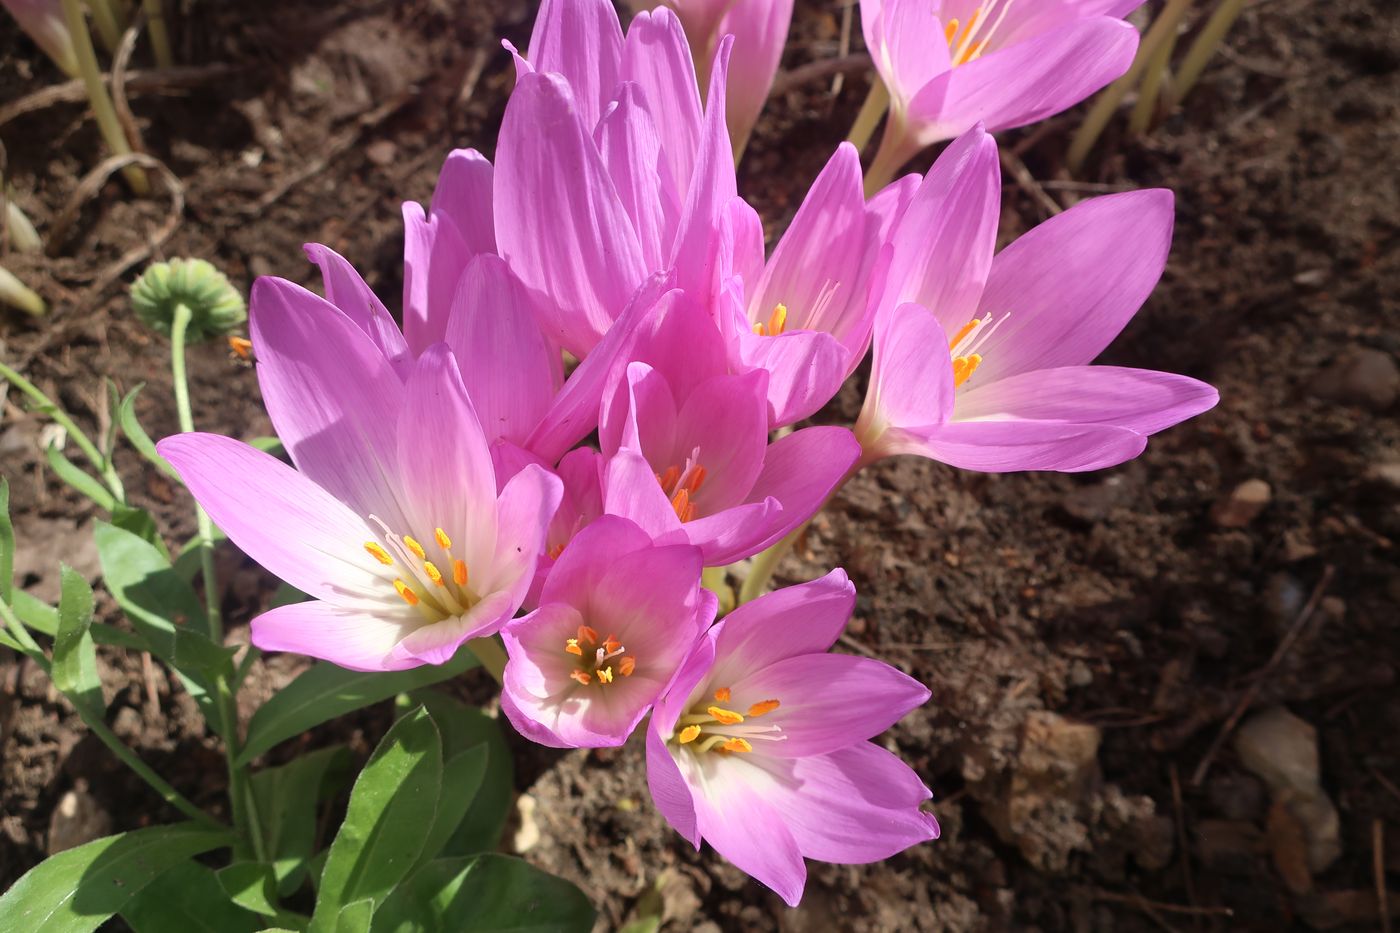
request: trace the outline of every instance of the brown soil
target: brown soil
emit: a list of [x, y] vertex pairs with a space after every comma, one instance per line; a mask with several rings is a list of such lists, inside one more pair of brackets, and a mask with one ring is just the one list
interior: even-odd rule
[[[965, 474], [923, 461], [888, 462], [852, 482], [778, 576], [790, 583], [845, 565], [862, 594], [844, 649], [877, 655], [930, 684], [934, 700], [885, 737], [933, 787], [944, 838], [873, 867], [813, 866], [805, 904], [795, 912], [710, 853], [694, 854], [648, 805], [640, 751], [557, 754], [512, 739], [540, 835], [525, 857], [584, 886], [609, 928], [629, 918], [659, 876], [670, 929], [895, 930], [1378, 929], [1375, 863], [1392, 886], [1400, 869], [1399, 575], [1400, 477], [1394, 358], [1400, 353], [1400, 192], [1392, 157], [1400, 137], [1400, 6], [1375, 0], [1275, 0], [1250, 6], [1186, 107], [1145, 140], [1106, 136], [1082, 184], [1069, 182], [1061, 158], [1079, 113], [1004, 138], [1062, 205], [1099, 190], [1162, 185], [1177, 191], [1176, 245], [1163, 284], [1108, 355], [1108, 361], [1187, 372], [1220, 387], [1218, 409], [1157, 438], [1138, 462], [1091, 476]], [[491, 147], [511, 77], [498, 37], [525, 43], [533, 10], [526, 3], [340, 0], [336, 4], [201, 4], [181, 35], [183, 61], [231, 63], [238, 70], [187, 89], [132, 97], [148, 148], [182, 179], [188, 208], [163, 254], [209, 257], [242, 288], [261, 273], [311, 280], [300, 243], [324, 241], [355, 262], [390, 305], [401, 287], [399, 199], [426, 199], [448, 146]], [[162, 345], [132, 319], [121, 288], [89, 291], [101, 272], [163, 223], [165, 202], [131, 200], [114, 181], [86, 205], [56, 260], [5, 260], [55, 307], [41, 322], [0, 310], [0, 353], [93, 427], [106, 375], [125, 388], [147, 381], [139, 414], [157, 437], [176, 428]], [[84, 786], [117, 831], [174, 817], [85, 731], [35, 667], [0, 656], [0, 883], [7, 884], [46, 854], [52, 810], [67, 791]], [[1226, 744], [1212, 756], [1212, 742], [1254, 683], [1257, 707], [1281, 703], [1317, 730], [1323, 789], [1340, 811], [1341, 857], [1321, 872], [1298, 871], [1300, 828]], [[101, 660], [114, 728], [189, 797], [218, 809], [223, 769], [186, 696], [159, 668], [105, 648]], [[52, 597], [61, 560], [95, 577], [90, 509], [41, 465], [38, 420], [9, 395], [0, 432], [3, 472], [13, 483], [23, 586]], [[743, 169], [742, 187], [778, 231], [859, 106], [866, 79], [853, 75], [834, 99], [826, 78], [773, 99]], [[80, 106], [60, 103], [3, 126], [16, 198], [46, 231], [100, 153], [96, 132]], [[269, 432], [251, 369], [215, 345], [193, 351], [194, 402], [200, 427], [245, 437]], [[225, 551], [223, 607], [239, 640], [276, 585], [239, 554]], [[14, 100], [58, 78], [7, 20], [0, 30], [0, 100]], [[801, 3], [787, 67], [837, 54], [839, 3]], [[121, 462], [133, 497], [186, 535], [185, 498], [132, 456]], [[365, 754], [389, 721], [382, 707], [315, 730], [307, 744], [347, 741]], [[1008, 238], [1044, 218], [1041, 201], [1008, 178], [1002, 230]], [[298, 659], [280, 656], [257, 668], [250, 706], [300, 670]], [[1230, 514], [1229, 493], [1251, 478], [1267, 482], [1272, 498], [1258, 515]], [[821, 417], [849, 423], [862, 391], [852, 384]], [[1262, 678], [1270, 657], [1295, 624], [1302, 636]], [[489, 687], [471, 677], [453, 689], [481, 699]]]

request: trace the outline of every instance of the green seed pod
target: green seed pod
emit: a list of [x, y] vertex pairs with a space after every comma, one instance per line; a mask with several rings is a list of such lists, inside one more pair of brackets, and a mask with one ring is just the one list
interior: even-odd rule
[[246, 321], [245, 304], [242, 297], [223, 274], [204, 259], [178, 259], [152, 264], [131, 287], [132, 304], [139, 318], [161, 334], [170, 335], [177, 307], [184, 304], [191, 316], [186, 335], [188, 342], [197, 342], [212, 337], [227, 335]]

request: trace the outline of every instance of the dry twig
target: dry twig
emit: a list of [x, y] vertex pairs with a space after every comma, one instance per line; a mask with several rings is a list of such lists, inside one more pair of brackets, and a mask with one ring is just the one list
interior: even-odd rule
[[1178, 847], [1181, 853], [1184, 882], [1188, 900], [1193, 907], [1198, 904], [1184, 817], [1184, 809], [1178, 771], [1173, 761], [1169, 766], [1169, 776], [1171, 785], [1175, 827]]
[[110, 82], [114, 108], [132, 150], [139, 152], [146, 152], [142, 139], [139, 127], [130, 107], [126, 94], [127, 69], [138, 35], [145, 21], [145, 12], [141, 10], [124, 33], [114, 56]]
[[771, 89], [771, 96], [787, 93], [807, 83], [834, 75], [856, 73], [870, 70], [873, 64], [867, 53], [861, 52], [845, 56], [824, 59], [810, 63], [788, 71], [781, 72], [776, 76]]
[[[179, 67], [163, 70], [130, 71], [126, 76], [124, 91], [129, 94], [160, 93], [192, 88], [225, 79], [244, 70], [242, 66], [218, 63], [197, 67]], [[48, 87], [0, 107], [0, 127], [25, 114], [61, 104], [86, 101], [86, 90], [80, 79]], [[104, 80], [111, 83], [112, 75], [104, 75]]]
[[1268, 661], [1241, 696], [1232, 712], [1193, 773], [1190, 784], [1193, 788], [1200, 787], [1214, 759], [1242, 717], [1252, 705], [1264, 683], [1296, 644], [1306, 624], [1312, 616], [1331, 582], [1335, 571], [1333, 566], [1328, 565], [1324, 570], [1308, 601], [1303, 607]]
[[1008, 149], [999, 149], [999, 158], [1002, 166], [1012, 177], [1023, 191], [1029, 195], [1051, 216], [1062, 213], [1064, 209], [1033, 176], [1021, 158]]

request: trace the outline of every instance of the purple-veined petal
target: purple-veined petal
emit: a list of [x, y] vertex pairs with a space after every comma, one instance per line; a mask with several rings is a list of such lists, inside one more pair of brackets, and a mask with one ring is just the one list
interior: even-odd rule
[[1107, 366], [1070, 366], [1025, 372], [965, 392], [958, 398], [955, 417], [959, 420], [1008, 418], [1038, 421], [1058, 421], [1082, 424], [1110, 424], [1148, 436], [1212, 408], [1219, 400], [1218, 392], [1209, 384], [1184, 376], [1157, 371]]
[[549, 344], [539, 327], [531, 297], [502, 260], [488, 253], [473, 258], [461, 280], [454, 301], [445, 338], [459, 364], [467, 393], [489, 440], [504, 438], [518, 444], [524, 443], [546, 414], [563, 380], [560, 352]]
[[316, 598], [358, 605], [394, 595], [389, 577], [382, 577], [379, 566], [362, 546], [378, 537], [362, 516], [302, 474], [273, 457], [232, 438], [212, 434], [192, 433], [167, 437], [157, 444], [159, 452], [175, 467], [190, 492], [239, 548], [275, 575]]
[[264, 402], [276, 432], [300, 471], [360, 515], [377, 514], [388, 521], [400, 517], [396, 446], [396, 431], [403, 391], [401, 380], [376, 344], [335, 306], [286, 280], [264, 277], [254, 283], [250, 303], [250, 331], [259, 363], [257, 371]]
[[603, 162], [636, 233], [645, 267], [653, 270], [663, 268], [663, 240], [669, 243], [668, 215], [673, 223], [679, 211], [679, 201], [672, 187], [663, 187], [658, 169], [660, 152], [657, 134], [651, 115], [638, 101], [638, 90], [635, 84], [625, 83], [620, 87], [617, 99], [607, 107], [595, 133], [595, 139]]
[[988, 384], [1014, 374], [1038, 369], [1087, 364], [1103, 351], [1139, 309], [1160, 278], [1169, 252], [1173, 222], [1173, 196], [1167, 189], [1148, 189], [1089, 199], [1032, 229], [996, 255], [982, 300], [982, 311], [1005, 318], [978, 351], [984, 357], [973, 378], [977, 384]]
[[362, 671], [393, 671], [419, 666], [421, 662], [412, 659], [391, 657], [394, 648], [402, 638], [414, 631], [424, 621], [406, 606], [394, 614], [369, 614], [362, 611], [341, 608], [328, 602], [310, 601], [278, 607], [256, 617], [251, 622], [252, 643], [262, 650], [291, 652], [327, 661], [349, 670]]
[[861, 455], [860, 444], [849, 430], [834, 426], [814, 426], [799, 430], [769, 445], [762, 470], [752, 486], [751, 499], [773, 498], [782, 504], [782, 518], [770, 532], [772, 543], [814, 515], [851, 470]]
[[941, 24], [935, 18], [933, 5], [927, 0], [863, 0], [860, 10], [864, 37], [875, 67], [897, 105], [903, 107], [928, 82], [951, 68], [951, 57]]
[[866, 450], [865, 457], [869, 461], [890, 453], [884, 449], [887, 429], [937, 425], [949, 420], [955, 404], [955, 387], [947, 336], [932, 313], [918, 304], [904, 304], [879, 314], [875, 322], [871, 378], [856, 430]]
[[816, 580], [775, 590], [734, 609], [713, 629], [716, 655], [709, 680], [720, 685], [730, 685], [750, 672], [760, 670], [787, 658], [826, 652], [834, 644], [850, 618], [855, 605], [856, 591], [844, 571], [839, 568]]
[[609, 0], [543, 0], [537, 14], [528, 50], [528, 59], [537, 72], [555, 72], [562, 75], [572, 89], [586, 130], [590, 132], [597, 125], [606, 101], [611, 97], [618, 82], [623, 50], [623, 35], [616, 11]]
[[493, 169], [489, 160], [475, 149], [461, 149], [450, 152], [445, 161], [431, 199], [430, 210], [431, 215], [445, 215], [451, 220], [469, 254], [495, 253], [496, 249], [493, 207]]
[[660, 142], [661, 157], [666, 169], [664, 175], [678, 197], [689, 190], [701, 134], [702, 112], [696, 75], [683, 29], [675, 14], [669, 8], [659, 7], [653, 11], [639, 11], [628, 27], [624, 45], [620, 79], [640, 85], [644, 104], [651, 114]]
[[[740, 376], [718, 376], [700, 384], [682, 404], [676, 416], [673, 455], [675, 465], [683, 471], [686, 459], [698, 451], [700, 465], [706, 470], [703, 487], [696, 491], [694, 500], [701, 515], [709, 515], [749, 500], [750, 492], [763, 468], [768, 447], [767, 373], [761, 369]], [[664, 468], [672, 464], [658, 464], [653, 459], [653, 464]]]
[[658, 809], [670, 825], [698, 850], [701, 842], [692, 790], [686, 782], [666, 743], [653, 726], [648, 732], [646, 740], [647, 781], [651, 795]]
[[418, 202], [405, 202], [402, 207], [405, 228], [403, 305], [404, 335], [408, 346], [415, 355], [445, 338], [451, 304], [461, 276], [472, 254], [451, 218], [445, 214], [426, 215]]
[[405, 340], [397, 324], [383, 304], [349, 262], [328, 247], [320, 244], [305, 244], [303, 248], [309, 260], [320, 267], [326, 299], [349, 317], [376, 344], [398, 374], [405, 379], [413, 364]]
[[583, 124], [563, 80], [555, 75], [537, 74], [523, 76], [509, 100], [500, 131], [496, 163], [495, 212], [499, 252], [528, 289], [544, 297], [539, 303], [548, 336], [579, 357], [585, 357], [622, 312], [647, 273], [637, 236], [597, 151], [590, 130]]
[[908, 430], [908, 447], [893, 452], [919, 454], [959, 468], [983, 472], [1006, 472], [1032, 470], [1078, 472], [1100, 469], [1119, 464], [1138, 456], [1146, 446], [1146, 435], [1110, 425], [1007, 420], [954, 422], [917, 432]]
[[735, 337], [740, 362], [745, 370], [762, 370], [768, 373], [767, 399], [770, 428], [787, 426], [814, 414], [833, 397], [840, 388], [850, 367], [850, 351], [828, 332], [790, 330], [776, 336], [760, 336], [745, 328], [738, 328]]
[[504, 592], [493, 592], [486, 596], [462, 616], [448, 618], [432, 624], [420, 626], [404, 637], [393, 649], [390, 656], [393, 662], [413, 666], [424, 664], [439, 665], [447, 663], [467, 640], [495, 633], [513, 615], [518, 605], [511, 605], [511, 594]]

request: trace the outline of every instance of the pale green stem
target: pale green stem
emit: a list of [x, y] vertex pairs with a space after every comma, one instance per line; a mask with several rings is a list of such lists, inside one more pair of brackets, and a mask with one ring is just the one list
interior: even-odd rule
[[143, 0], [143, 5], [147, 18], [147, 29], [157, 65], [161, 68], [173, 68], [174, 60], [165, 19], [163, 0]]
[[1176, 25], [1192, 0], [1168, 0], [1167, 5], [1141, 41], [1136, 57], [1126, 73], [1100, 94], [1093, 104], [1071, 143], [1067, 155], [1068, 167], [1075, 172], [1079, 170], [1126, 94], [1138, 81], [1152, 56], [1163, 42], [1175, 32]]
[[890, 183], [898, 171], [908, 159], [905, 138], [907, 129], [905, 120], [899, 113], [892, 111], [887, 119], [879, 148], [864, 177], [864, 193], [867, 198], [872, 197]]
[[43, 247], [42, 240], [33, 224], [7, 192], [6, 199], [6, 215], [5, 222], [10, 244], [17, 251], [23, 253], [40, 253]]
[[858, 151], [864, 150], [880, 120], [884, 115], [889, 106], [890, 98], [887, 88], [878, 74], [872, 73], [871, 78], [872, 82], [869, 91], [846, 139], [855, 146]]
[[98, 449], [88, 437], [72, 420], [62, 408], [28, 380], [7, 365], [0, 363], [0, 375], [36, 403], [53, 421], [61, 426], [101, 475], [105, 483], [119, 502], [125, 502], [124, 487], [112, 464]]
[[1225, 0], [1215, 10], [1183, 58], [1170, 97], [1170, 107], [1174, 108], [1183, 100], [1199, 78], [1211, 57], [1243, 10], [1245, 0]]
[[87, 0], [87, 4], [93, 12], [93, 20], [103, 44], [109, 53], [114, 54], [120, 44], [122, 31], [115, 11], [111, 5], [110, 0]]
[[[131, 153], [130, 145], [122, 129], [100, 71], [80, 0], [61, 0], [78, 64], [80, 76], [84, 83], [99, 131], [114, 154], [126, 155]], [[128, 165], [121, 170], [133, 192], [141, 197], [150, 191], [146, 173], [137, 165]]]
[[0, 267], [0, 301], [28, 314], [36, 317], [44, 315], [47, 311], [47, 307], [41, 296], [29, 288], [7, 269]]
[[467, 645], [477, 657], [481, 664], [499, 684], [503, 684], [503, 674], [508, 658], [503, 645], [496, 636], [487, 636], [469, 640]]
[[702, 572], [702, 586], [715, 594], [718, 600], [718, 615], [723, 616], [736, 607], [736, 599], [734, 591], [727, 581], [726, 567], [705, 567]]
[[809, 519], [777, 542], [755, 556], [748, 575], [741, 586], [738, 598], [738, 604], [743, 605], [763, 594], [782, 560], [792, 549], [797, 539], [811, 523], [812, 519]]
[[[185, 365], [185, 350], [187, 329], [193, 314], [185, 304], [178, 304], [175, 310], [171, 328], [171, 366], [179, 427], [182, 432], [189, 433], [194, 430]], [[207, 512], [196, 501], [197, 536], [205, 595], [209, 637], [217, 643], [222, 643], [222, 631], [217, 582], [214, 565], [213, 526]]]
[[[1147, 132], [1157, 111], [1157, 105], [1162, 87], [1169, 70], [1169, 63], [1179, 35], [1180, 17], [1165, 38], [1146, 63], [1145, 71], [1138, 94], [1138, 99], [1129, 118], [1128, 128], [1130, 134], [1139, 135]], [[1187, 7], [1182, 7], [1181, 14], [1185, 14]]]
[[[223, 829], [223, 825], [178, 792], [146, 764], [108, 728], [101, 718], [92, 714], [83, 703], [74, 701], [73, 706], [90, 730], [125, 764], [144, 780], [170, 805], [192, 819], [209, 827]], [[7, 603], [0, 599], [0, 615], [13, 636], [22, 646], [26, 654], [48, 675], [51, 671], [51, 662]]]

